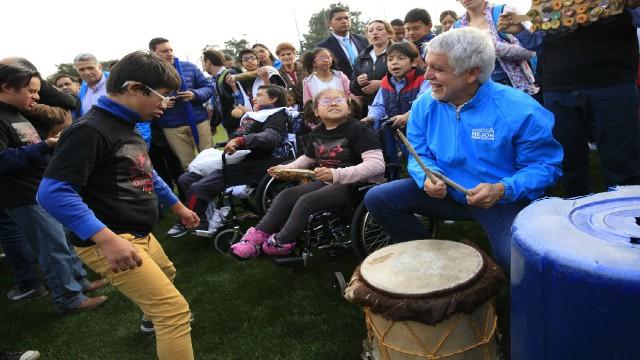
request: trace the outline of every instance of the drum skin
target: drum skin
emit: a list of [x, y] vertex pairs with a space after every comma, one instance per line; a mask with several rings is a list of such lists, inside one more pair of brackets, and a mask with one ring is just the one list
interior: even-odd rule
[[608, 192], [575, 199], [548, 198], [533, 203], [522, 211], [514, 221], [511, 262], [511, 358], [520, 360], [563, 359], [640, 359], [640, 342], [638, 337], [640, 322], [640, 245], [631, 242], [640, 237], [640, 229], [635, 218], [640, 218], [640, 186], [625, 186]]

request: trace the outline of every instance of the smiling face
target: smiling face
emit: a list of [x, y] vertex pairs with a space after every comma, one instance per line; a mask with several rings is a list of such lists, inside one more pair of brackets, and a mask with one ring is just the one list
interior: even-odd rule
[[425, 75], [425, 79], [429, 81], [432, 89], [432, 96], [434, 99], [455, 104], [456, 106], [460, 106], [473, 97], [479, 85], [477, 82], [479, 69], [474, 69], [468, 70], [458, 75], [455, 74], [455, 70], [449, 63], [447, 54], [428, 52], [425, 60], [427, 67]]
[[371, 44], [372, 44], [376, 47], [382, 47], [388, 44], [391, 35], [387, 31], [384, 24], [379, 22], [373, 22], [368, 25], [367, 30], [367, 38]]
[[417, 65], [418, 59], [416, 58], [412, 59], [400, 52], [395, 51], [387, 54], [387, 64], [388, 70], [396, 79], [400, 79], [404, 77], [411, 69]]
[[290, 50], [286, 49], [288, 50], [283, 50], [279, 52], [278, 56], [284, 66], [289, 66], [293, 65], [296, 57], [296, 55], [295, 51]]
[[346, 121], [349, 116], [349, 105], [346, 96], [342, 92], [335, 90], [329, 90], [324, 92], [323, 92], [317, 100], [317, 107], [314, 112], [319, 119], [328, 127], [332, 127], [340, 124]]

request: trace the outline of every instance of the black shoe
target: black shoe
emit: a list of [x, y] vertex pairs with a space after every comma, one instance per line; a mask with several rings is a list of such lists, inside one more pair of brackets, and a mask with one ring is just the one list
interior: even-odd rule
[[44, 287], [33, 289], [21, 289], [17, 286], [10, 290], [7, 294], [7, 298], [10, 300], [15, 301], [29, 299], [34, 299], [42, 297], [48, 294], [48, 292]]
[[182, 223], [178, 222], [167, 232], [167, 236], [173, 238], [177, 238], [182, 236], [188, 233], [188, 230]]

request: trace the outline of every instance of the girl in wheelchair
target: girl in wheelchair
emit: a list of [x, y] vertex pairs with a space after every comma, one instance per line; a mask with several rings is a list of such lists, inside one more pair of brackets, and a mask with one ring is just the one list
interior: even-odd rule
[[313, 110], [322, 123], [311, 132], [311, 141], [304, 154], [289, 164], [272, 167], [267, 171], [272, 177], [278, 169], [304, 169], [316, 165], [313, 171], [316, 180], [289, 188], [278, 194], [268, 211], [259, 223], [248, 230], [239, 242], [231, 246], [230, 252], [237, 258], [243, 260], [257, 257], [262, 252], [271, 256], [282, 256], [290, 254], [294, 250], [296, 241], [303, 230], [307, 219], [312, 213], [324, 209], [343, 206], [349, 202], [349, 184], [365, 182], [376, 183], [384, 181], [385, 164], [380, 144], [377, 136], [369, 127], [350, 116], [347, 98], [343, 92], [333, 89], [326, 89], [317, 94], [313, 101]]

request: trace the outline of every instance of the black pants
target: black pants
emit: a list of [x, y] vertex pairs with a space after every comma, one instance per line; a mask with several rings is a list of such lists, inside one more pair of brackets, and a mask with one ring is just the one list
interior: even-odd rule
[[567, 92], [545, 91], [544, 96], [545, 107], [555, 114], [554, 138], [560, 142], [564, 150], [563, 169], [563, 181], [568, 197], [588, 194], [592, 192], [591, 179], [589, 173], [589, 152], [588, 143], [591, 138], [597, 146], [607, 187], [618, 185], [631, 185], [640, 184], [640, 122], [638, 118], [638, 92], [634, 83], [625, 84]]
[[[278, 231], [277, 241], [284, 243], [290, 243], [295, 242], [303, 230], [307, 220], [312, 213], [320, 210], [347, 205], [349, 198], [349, 185], [345, 184], [332, 184], [328, 185], [322, 182], [316, 181], [289, 188], [279, 193], [267, 213], [263, 218], [256, 226], [256, 228], [268, 234], [272, 234]], [[279, 232], [280, 225], [282, 227]]]

